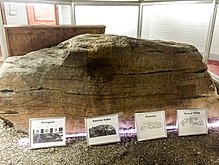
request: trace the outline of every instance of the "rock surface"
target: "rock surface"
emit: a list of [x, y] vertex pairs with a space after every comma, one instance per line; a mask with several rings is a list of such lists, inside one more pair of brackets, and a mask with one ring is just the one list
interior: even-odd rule
[[78, 36], [61, 43], [57, 46], [29, 53], [25, 56], [8, 58], [0, 70], [0, 116], [14, 123], [23, 129], [27, 131], [29, 118], [63, 116], [67, 116], [67, 132], [75, 132], [80, 131], [83, 126], [83, 118], [92, 116], [119, 113], [122, 121], [126, 121], [125, 125], [129, 125], [128, 121], [133, 122], [133, 116], [135, 112], [150, 111], [161, 108], [166, 110], [167, 115], [174, 115], [177, 108], [188, 108], [205, 107], [216, 100], [216, 90], [209, 74], [208, 74], [206, 65], [202, 62], [202, 57], [196, 48], [190, 45], [171, 42], [142, 40], [123, 36], [109, 35], [87, 35]]

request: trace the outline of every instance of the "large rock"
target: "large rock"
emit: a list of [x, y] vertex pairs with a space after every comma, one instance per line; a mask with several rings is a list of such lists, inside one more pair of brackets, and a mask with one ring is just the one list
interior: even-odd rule
[[[91, 116], [119, 113], [121, 120], [127, 126], [129, 121], [133, 124], [133, 116], [135, 112], [150, 111], [159, 109], [166, 110], [167, 115], [175, 114], [176, 108], [195, 107], [206, 107], [206, 102], [210, 104], [215, 101], [216, 91], [215, 87], [207, 71], [207, 67], [202, 61], [202, 57], [195, 47], [190, 45], [171, 42], [142, 40], [123, 36], [109, 35], [80, 35], [61, 43], [57, 46], [29, 53], [25, 56], [8, 58], [0, 70], [0, 109], [1, 117], [11, 121], [15, 123], [23, 129], [27, 131], [29, 118], [40, 117], [67, 116], [67, 132], [81, 131], [83, 127], [83, 118]], [[195, 99], [197, 102], [193, 103]]]

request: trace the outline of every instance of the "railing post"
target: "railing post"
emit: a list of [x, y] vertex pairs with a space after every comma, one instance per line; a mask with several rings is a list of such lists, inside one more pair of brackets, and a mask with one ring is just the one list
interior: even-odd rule
[[215, 25], [217, 13], [218, 4], [217, 0], [214, 0], [213, 3], [213, 10], [211, 15], [210, 22], [209, 24], [207, 37], [205, 47], [203, 58], [204, 61], [207, 65], [208, 61], [210, 54], [211, 47], [213, 38], [213, 36]]
[[0, 41], [1, 45], [2, 57], [3, 62], [7, 59], [8, 55], [8, 50], [6, 40], [5, 31], [4, 26], [2, 12], [2, 8], [0, 4]]

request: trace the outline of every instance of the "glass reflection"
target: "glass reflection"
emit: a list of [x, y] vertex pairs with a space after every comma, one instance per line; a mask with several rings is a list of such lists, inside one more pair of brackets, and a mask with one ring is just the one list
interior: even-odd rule
[[171, 41], [182, 42], [191, 44], [197, 47], [201, 53], [203, 53], [205, 45], [210, 17], [212, 9], [210, 4], [175, 4], [171, 3], [169, 4], [156, 5], [148, 6], [144, 6], [143, 19], [142, 37], [152, 39], [159, 39]]
[[102, 24], [106, 26], [106, 34], [129, 35], [128, 36], [136, 37], [137, 33], [137, 27], [138, 11], [138, 7], [136, 6], [76, 6], [75, 10], [76, 12], [76, 21], [77, 25], [85, 25], [98, 24]]
[[208, 70], [214, 74], [214, 77], [218, 79], [218, 83], [219, 81], [219, 10], [218, 12], [219, 8], [218, 6], [216, 19], [214, 32], [213, 39], [211, 49], [208, 62]]

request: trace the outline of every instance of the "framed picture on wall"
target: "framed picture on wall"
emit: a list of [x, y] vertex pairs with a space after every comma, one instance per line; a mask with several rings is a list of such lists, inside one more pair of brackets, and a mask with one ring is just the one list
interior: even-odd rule
[[57, 146], [64, 146], [66, 145], [65, 130], [65, 117], [60, 117], [62, 118], [37, 118], [29, 119], [29, 134], [30, 148], [32, 149], [39, 148], [43, 148]]
[[85, 118], [85, 125], [87, 136], [87, 144], [90, 145], [96, 145], [105, 144], [109, 143], [120, 142], [119, 129], [118, 118], [118, 114], [113, 114], [111, 115], [99, 116], [97, 117]]

